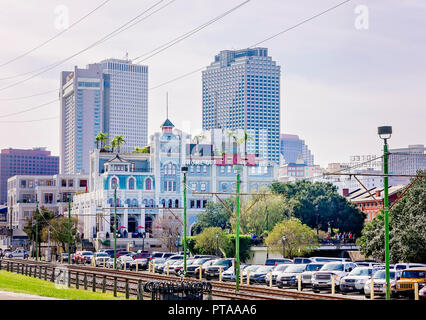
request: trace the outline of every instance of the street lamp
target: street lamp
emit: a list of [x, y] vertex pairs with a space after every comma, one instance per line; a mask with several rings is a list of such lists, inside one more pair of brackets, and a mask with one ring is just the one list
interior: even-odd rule
[[286, 237], [284, 234], [282, 237], [283, 251], [283, 258], [285, 258], [285, 245]]
[[240, 195], [239, 197], [240, 189], [240, 174], [242, 170], [242, 165], [236, 164], [238, 165], [234, 165], [234, 172], [235, 170], [237, 174], [236, 177], [236, 228], [236, 247], [235, 251], [236, 257], [236, 267], [235, 271], [236, 279], [236, 291], [239, 291], [239, 281], [238, 281], [240, 273], [240, 267], [239, 246], [239, 232], [240, 226], [239, 228], [240, 220], [239, 212], [240, 210]]
[[184, 206], [184, 255], [184, 276], [186, 276], [187, 266], [187, 201], [186, 197], [187, 187], [187, 178], [188, 166], [183, 166], [181, 167], [181, 171], [184, 175], [183, 180], [183, 186]]
[[383, 170], [384, 176], [384, 205], [385, 239], [385, 262], [386, 268], [385, 266], [386, 272], [386, 299], [390, 301], [390, 280], [389, 259], [390, 261], [389, 254], [389, 210], [388, 187], [388, 147], [387, 140], [390, 139], [392, 132], [392, 126], [382, 126], [378, 128], [378, 134], [380, 138], [384, 140], [384, 154], [383, 158], [384, 164]]
[[117, 251], [117, 186], [118, 183], [114, 183], [113, 185], [114, 191], [114, 269], [116, 269]]
[[72, 195], [68, 194], [68, 264], [71, 264], [71, 196]]
[[216, 237], [217, 247], [216, 253], [217, 255], [219, 251], [218, 238], [219, 240], [219, 235], [220, 234], [216, 233]]

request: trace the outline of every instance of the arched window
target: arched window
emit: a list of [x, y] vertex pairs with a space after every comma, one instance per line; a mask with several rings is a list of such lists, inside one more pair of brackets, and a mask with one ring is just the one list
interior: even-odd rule
[[143, 201], [143, 205], [146, 207], [148, 203], [147, 199], [144, 199]]
[[165, 206], [165, 199], [162, 199], [161, 202], [163, 209]]
[[154, 200], [152, 199], [150, 199], [149, 204], [151, 207], [154, 207]]
[[138, 202], [137, 199], [133, 199], [132, 202], [132, 207], [137, 207], [138, 206]]
[[152, 188], [152, 183], [151, 178], [147, 178], [145, 182], [145, 189], [147, 190], [151, 190]]
[[175, 201], [175, 208], [179, 208], [179, 201], [177, 198]]
[[168, 202], [168, 207], [171, 208], [172, 208], [172, 201], [170, 198]]
[[129, 190], [134, 190], [135, 188], [135, 180], [134, 178], [130, 178], [129, 181]]
[[172, 166], [172, 171], [171, 173], [174, 177], [176, 174], [176, 166], [174, 163]]
[[114, 178], [111, 179], [111, 188], [114, 189], [118, 188], [118, 179], [114, 177]]
[[130, 199], [126, 199], [125, 203], [130, 207], [131, 201]]

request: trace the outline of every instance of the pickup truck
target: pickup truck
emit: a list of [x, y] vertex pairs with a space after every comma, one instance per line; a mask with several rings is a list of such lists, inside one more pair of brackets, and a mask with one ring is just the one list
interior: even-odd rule
[[24, 258], [24, 259], [28, 258], [29, 254], [29, 252], [23, 249], [16, 249], [16, 250], [12, 252], [8, 252], [5, 254], [5, 258]]
[[313, 273], [311, 282], [312, 284], [312, 292], [318, 293], [322, 290], [331, 290], [332, 282], [331, 278], [335, 276], [335, 288], [339, 290], [341, 278], [345, 276], [351, 272], [357, 265], [351, 262], [330, 262], [325, 264], [320, 270]]

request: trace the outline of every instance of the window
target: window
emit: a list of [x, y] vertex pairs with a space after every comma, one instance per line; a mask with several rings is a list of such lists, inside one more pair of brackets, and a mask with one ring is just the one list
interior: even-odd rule
[[194, 200], [190, 200], [190, 208], [194, 208], [195, 206], [195, 201]]
[[85, 180], [81, 179], [83, 180], [80, 180], [80, 187], [87, 187], [87, 180], [83, 179]]
[[203, 173], [207, 173], [207, 167], [205, 164], [203, 167]]
[[114, 178], [111, 179], [111, 188], [114, 189], [118, 188], [118, 179], [114, 177]]
[[197, 166], [196, 172], [199, 173], [201, 173], [201, 166]]
[[200, 190], [204, 192], [205, 190], [206, 192], [206, 182], [205, 184], [204, 182], [200, 184]]
[[196, 191], [196, 183], [191, 183], [191, 189], [192, 191]]
[[147, 178], [145, 181], [145, 189], [147, 190], [151, 190], [152, 188], [152, 183], [150, 178]]
[[62, 187], [66, 187], [66, 179], [62, 179], [61, 181], [61, 185]]
[[73, 180], [71, 179], [69, 180], [68, 181], [68, 185], [69, 187], [73, 187]]
[[130, 178], [129, 181], [129, 190], [134, 190], [135, 188], [135, 180], [134, 178]]

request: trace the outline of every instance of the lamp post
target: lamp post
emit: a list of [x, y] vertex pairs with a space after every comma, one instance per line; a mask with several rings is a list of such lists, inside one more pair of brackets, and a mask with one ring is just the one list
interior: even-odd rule
[[72, 263], [71, 262], [71, 196], [69, 193], [68, 198], [68, 264]]
[[318, 205], [319, 204], [315, 205], [316, 217], [316, 222], [317, 236], [319, 236], [319, 214], [318, 209]]
[[386, 281], [386, 299], [390, 301], [390, 280], [389, 259], [390, 261], [389, 252], [389, 210], [388, 187], [388, 147], [387, 140], [391, 137], [392, 131], [392, 126], [382, 126], [378, 128], [378, 134], [380, 138], [384, 140], [384, 158], [383, 156], [384, 166], [383, 168], [384, 172], [384, 212], [385, 234], [385, 259]]
[[37, 202], [35, 216], [35, 224], [36, 230], [35, 234], [36, 248], [36, 261], [40, 260], [39, 259], [39, 252], [38, 235], [38, 214], [39, 216], [38, 200]]
[[283, 258], [285, 258], [285, 245], [286, 237], [284, 234], [282, 237], [283, 251]]
[[219, 250], [219, 244], [218, 243], [219, 235], [220, 234], [216, 233], [216, 240], [217, 244], [216, 242], [217, 245], [216, 250], [216, 254], [218, 254]]
[[184, 222], [184, 276], [186, 276], [187, 268], [187, 201], [186, 197], [187, 189], [187, 176], [188, 168], [187, 166], [183, 166], [182, 165], [181, 170], [183, 173], [183, 198]]
[[235, 251], [236, 257], [236, 266], [235, 270], [236, 280], [236, 291], [239, 291], [239, 283], [240, 269], [239, 240], [240, 218], [239, 214], [240, 208], [240, 195], [239, 197], [240, 189], [240, 173], [242, 170], [242, 166], [240, 165], [234, 165], [234, 169], [237, 173], [236, 178], [236, 228], [236, 242], [235, 247], [236, 247]]
[[113, 189], [114, 187], [114, 269], [116, 269], [117, 251], [117, 184], [114, 184]]

